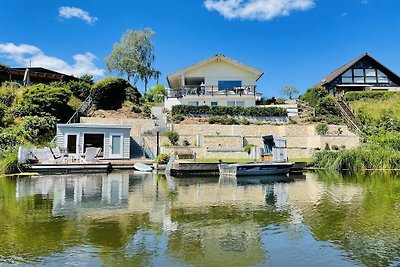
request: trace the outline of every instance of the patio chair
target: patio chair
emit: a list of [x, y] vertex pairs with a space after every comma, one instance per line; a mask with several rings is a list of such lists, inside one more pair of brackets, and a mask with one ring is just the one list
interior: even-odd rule
[[50, 149], [53, 155], [54, 159], [58, 160], [59, 159], [65, 161], [66, 161], [68, 157], [68, 152], [67, 154], [66, 149], [58, 147], [54, 148], [55, 149], [50, 148]]
[[81, 159], [79, 159], [85, 163], [92, 163], [97, 161], [97, 158], [101, 150], [101, 148], [97, 147], [88, 147], [86, 149], [84, 157], [81, 157]]
[[32, 152], [33, 157], [39, 161], [39, 163], [58, 163], [62, 162], [62, 159], [60, 158], [56, 158], [51, 149], [47, 147], [46, 147], [42, 149], [35, 148]]

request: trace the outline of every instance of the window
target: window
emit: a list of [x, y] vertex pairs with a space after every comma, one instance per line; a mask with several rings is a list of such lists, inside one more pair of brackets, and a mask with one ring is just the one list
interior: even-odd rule
[[199, 102], [197, 101], [190, 101], [189, 100], [188, 105], [198, 106], [199, 104]]
[[352, 83], [353, 81], [352, 75], [352, 71], [351, 69], [349, 70], [342, 75], [342, 83]]
[[377, 72], [378, 82], [379, 83], [388, 83], [389, 81], [386, 75], [382, 72], [378, 70]]
[[236, 104], [236, 106], [244, 107], [244, 101], [237, 101]]
[[211, 102], [211, 106], [218, 106], [218, 102]]
[[363, 84], [367, 83], [371, 84], [382, 83], [388, 83], [389, 81], [386, 75], [380, 71], [375, 69], [351, 69], [347, 71], [341, 76], [342, 83], [352, 83]]
[[235, 106], [235, 101], [227, 101], [227, 106]]
[[235, 87], [241, 87], [242, 85], [242, 81], [218, 81], [218, 89], [219, 91], [223, 90], [227, 90], [231, 91], [234, 90]]

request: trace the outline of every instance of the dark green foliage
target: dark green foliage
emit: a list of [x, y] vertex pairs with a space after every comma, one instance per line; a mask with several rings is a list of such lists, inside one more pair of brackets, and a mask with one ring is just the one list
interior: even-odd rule
[[226, 116], [253, 116], [268, 117], [277, 116], [275, 117], [287, 116], [287, 112], [286, 109], [277, 107], [242, 107], [234, 106], [236, 107], [228, 106], [210, 106], [202, 105], [204, 106], [181, 105], [177, 105], [172, 107], [172, 115], [193, 116], [203, 115]]
[[143, 115], [148, 118], [152, 117], [151, 116], [151, 106], [147, 105], [143, 105], [142, 108]]
[[248, 144], [244, 146], [244, 149], [247, 154], [250, 154], [252, 148], [257, 146], [253, 144]]
[[166, 132], [164, 133], [168, 138], [171, 143], [171, 145], [177, 146], [178, 145], [179, 135], [177, 132], [169, 131], [171, 132]]
[[190, 142], [185, 138], [182, 143], [183, 146], [190, 146]]
[[4, 104], [0, 103], [0, 126], [4, 125], [3, 124], [2, 120], [4, 116], [7, 109], [7, 108]]
[[45, 143], [50, 141], [55, 136], [56, 132], [56, 125], [57, 121], [55, 117], [49, 116], [44, 117], [32, 116], [24, 116], [23, 132], [25, 139], [31, 143], [36, 145]]
[[65, 85], [68, 87], [74, 96], [83, 101], [88, 97], [91, 91], [92, 87], [94, 83], [93, 78], [93, 76], [89, 75], [85, 75], [80, 78], [80, 80], [76, 81], [72, 80]]
[[273, 98], [266, 98], [268, 99], [262, 98], [260, 100], [256, 100], [256, 105], [268, 105], [275, 104], [276, 102], [276, 101], [275, 97], [271, 97]]
[[184, 120], [184, 116], [183, 116], [179, 114], [175, 115], [171, 117], [172, 122], [178, 124]]
[[10, 147], [0, 153], [0, 174], [8, 174], [17, 173], [19, 172], [18, 167], [18, 148], [16, 147]]
[[9, 127], [5, 128], [0, 128], [0, 153], [1, 155], [2, 151], [8, 148], [16, 146], [20, 144], [21, 144], [20, 138], [21, 136], [21, 132], [19, 128], [15, 127]]
[[329, 94], [329, 92], [324, 88], [320, 86], [316, 86], [309, 89], [308, 89], [306, 93], [300, 96], [300, 100], [301, 100], [308, 103], [311, 106], [315, 108], [316, 108], [320, 100], [321, 99]]
[[11, 88], [5, 87], [4, 86], [0, 88], [0, 104], [2, 104], [7, 107], [11, 107], [11, 106], [13, 103], [16, 96], [16, 90]]
[[141, 101], [140, 100], [142, 96], [135, 85], [130, 85], [130, 86], [126, 88], [125, 92], [126, 96], [126, 100], [129, 101], [130, 101], [135, 104], [140, 104]]
[[328, 124], [326, 123], [321, 123], [316, 126], [316, 130], [319, 135], [325, 135], [328, 131], [329, 127], [328, 129]]
[[121, 78], [108, 77], [102, 80], [97, 83], [93, 86], [92, 93], [93, 102], [97, 108], [102, 109], [108, 110], [113, 109], [117, 109], [121, 108], [123, 102], [127, 97], [127, 92], [129, 95], [128, 99], [135, 103], [139, 103], [139, 98], [136, 97], [141, 95], [134, 88], [125, 80]]
[[72, 115], [73, 111], [67, 104], [72, 94], [70, 90], [66, 88], [60, 87], [51, 87], [43, 84], [39, 84], [27, 88], [23, 93], [22, 99], [18, 105], [16, 109], [17, 115], [27, 116], [44, 115], [49, 115], [53, 116], [62, 121], [66, 121]]
[[162, 153], [158, 155], [155, 160], [155, 163], [160, 164], [167, 164], [169, 160], [170, 156], [168, 154], [164, 154]]
[[317, 105], [316, 110], [316, 114], [319, 115], [338, 115], [341, 113], [340, 112], [336, 104], [336, 100], [335, 99], [331, 94], [320, 99], [319, 103]]
[[354, 101], [363, 99], [367, 99], [384, 100], [388, 99], [394, 95], [396, 94], [396, 92], [380, 91], [361, 91], [359, 92], [347, 92], [344, 97], [346, 101]]

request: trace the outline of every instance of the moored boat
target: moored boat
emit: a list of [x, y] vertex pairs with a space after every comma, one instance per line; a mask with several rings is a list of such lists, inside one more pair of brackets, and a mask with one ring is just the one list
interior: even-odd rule
[[133, 167], [134, 167], [135, 170], [143, 172], [150, 172], [152, 171], [152, 167], [143, 163], [137, 162], [139, 163], [135, 163]]
[[283, 175], [288, 174], [290, 169], [294, 164], [289, 162], [251, 162], [249, 163], [240, 163], [230, 164], [222, 163], [218, 165], [219, 169], [220, 175], [243, 176], [254, 176], [277, 175]]

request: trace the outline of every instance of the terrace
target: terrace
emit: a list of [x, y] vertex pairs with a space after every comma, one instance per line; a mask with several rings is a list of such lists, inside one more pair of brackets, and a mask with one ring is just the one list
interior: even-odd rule
[[240, 96], [245, 95], [251, 95], [256, 96], [256, 85], [246, 85], [230, 87], [224, 87], [216, 85], [201, 85], [189, 86], [187, 85], [182, 88], [176, 89], [168, 89], [168, 97], [175, 98], [181, 98], [181, 97], [194, 95], [203, 96], [226, 95], [226, 96], [231, 95], [236, 95]]

